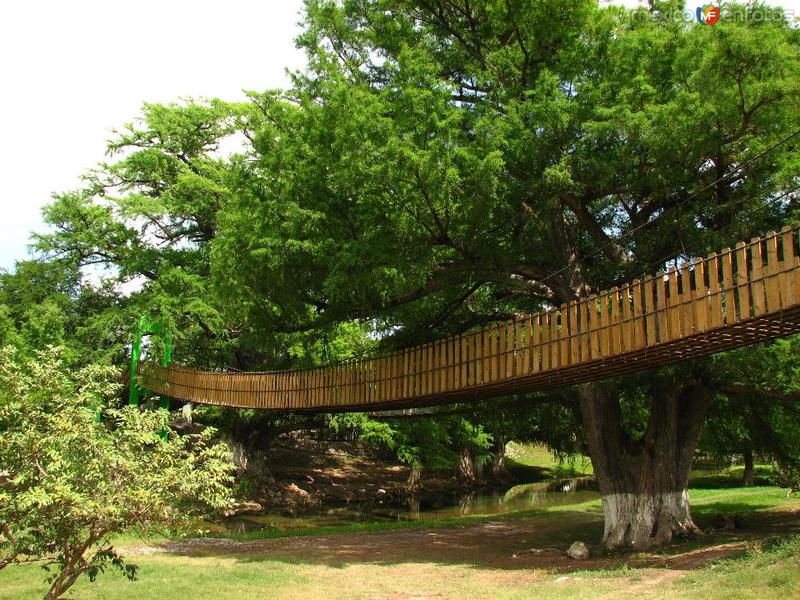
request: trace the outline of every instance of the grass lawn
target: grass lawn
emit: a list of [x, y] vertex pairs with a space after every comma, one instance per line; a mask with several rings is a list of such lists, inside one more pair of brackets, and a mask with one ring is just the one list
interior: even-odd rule
[[580, 455], [565, 458], [560, 461], [544, 444], [537, 444], [510, 442], [506, 447], [506, 460], [509, 471], [515, 474], [519, 480], [526, 481], [547, 478], [561, 478], [592, 475], [593, 471], [590, 459], [586, 456]]
[[[578, 562], [564, 557], [563, 551], [574, 538], [597, 543], [602, 531], [602, 516], [599, 500], [522, 513], [431, 522], [330, 527], [285, 537], [271, 531], [260, 539], [210, 539], [148, 544], [124, 539], [119, 544], [141, 568], [139, 580], [131, 583], [116, 574], [104, 574], [94, 583], [82, 580], [70, 593], [71, 599], [184, 599], [195, 595], [210, 600], [226, 598], [520, 598], [789, 598], [800, 588], [800, 499], [785, 497], [785, 491], [773, 487], [692, 489], [690, 493], [698, 523], [708, 528], [717, 514], [736, 515], [741, 530], [715, 532], [650, 552], [609, 555], [597, 550], [589, 561]], [[31, 565], [0, 570], [0, 598], [25, 599], [43, 596], [42, 570]]]

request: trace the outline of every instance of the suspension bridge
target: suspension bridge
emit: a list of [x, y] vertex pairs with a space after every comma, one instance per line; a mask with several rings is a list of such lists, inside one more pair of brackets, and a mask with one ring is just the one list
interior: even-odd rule
[[545, 390], [651, 368], [800, 332], [800, 226], [786, 228], [714, 253], [546, 311], [495, 324], [474, 331], [389, 353], [311, 369], [243, 373], [204, 371], [174, 364], [142, 364], [138, 366], [140, 384], [155, 393], [196, 403], [254, 409], [325, 412], [395, 408], [477, 400], [516, 393]]

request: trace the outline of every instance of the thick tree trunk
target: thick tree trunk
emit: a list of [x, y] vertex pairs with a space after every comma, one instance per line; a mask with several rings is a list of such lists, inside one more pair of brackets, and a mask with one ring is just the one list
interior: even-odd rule
[[510, 476], [506, 466], [506, 461], [505, 450], [506, 440], [504, 436], [500, 434], [495, 436], [495, 443], [494, 454], [492, 460], [492, 464], [491, 471], [493, 476], [499, 479], [506, 479]]
[[417, 489], [421, 487], [421, 469], [417, 466], [412, 466], [411, 470], [408, 477], [407, 483], [407, 487], [412, 490]]
[[473, 452], [468, 448], [462, 448], [460, 452], [457, 468], [457, 477], [462, 484], [469, 485], [475, 484], [478, 480], [478, 473]]
[[673, 381], [666, 385], [655, 385], [647, 430], [639, 440], [633, 440], [623, 429], [618, 395], [597, 384], [580, 385], [580, 402], [584, 433], [601, 494], [605, 519], [603, 542], [609, 549], [629, 547], [641, 548], [669, 542], [676, 533], [690, 534], [698, 530], [690, 514], [687, 490], [688, 478], [694, 451], [698, 441], [710, 395], [704, 386]]
[[742, 485], [746, 487], [754, 486], [754, 460], [752, 447], [748, 446], [745, 447], [743, 454], [744, 456], [744, 469]]

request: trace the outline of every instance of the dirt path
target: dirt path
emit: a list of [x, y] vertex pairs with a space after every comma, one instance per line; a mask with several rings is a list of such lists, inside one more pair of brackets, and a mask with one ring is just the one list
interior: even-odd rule
[[749, 520], [751, 529], [712, 532], [692, 541], [682, 541], [656, 551], [608, 555], [595, 546], [590, 560], [576, 561], [567, 557], [565, 551], [573, 540], [596, 541], [602, 535], [602, 515], [584, 510], [568, 510], [475, 522], [450, 528], [426, 528], [279, 538], [243, 541], [221, 538], [197, 538], [151, 546], [128, 547], [122, 551], [128, 554], [154, 554], [152, 560], [174, 562], [188, 568], [205, 570], [243, 568], [249, 573], [260, 570], [290, 572], [293, 584], [284, 588], [270, 588], [270, 597], [280, 600], [311, 597], [341, 600], [408, 600], [420, 598], [487, 600], [501, 598], [562, 597], [639, 600], [659, 596], [679, 578], [714, 561], [741, 553], [751, 544], [778, 537], [800, 527], [794, 511], [769, 511]]
[[131, 548], [132, 554], [168, 553], [186, 556], [266, 556], [271, 559], [297, 563], [338, 567], [357, 564], [394, 565], [413, 563], [464, 565], [490, 569], [513, 570], [543, 570], [568, 573], [573, 570], [611, 569], [623, 565], [657, 569], [661, 577], [671, 577], [673, 572], [677, 575], [711, 562], [744, 551], [745, 537], [752, 542], [754, 533], [745, 531], [706, 536], [700, 540], [702, 546], [682, 551], [680, 543], [658, 553], [639, 553], [609, 556], [597, 551], [589, 560], [576, 561], [566, 556], [565, 550], [574, 539], [593, 540], [598, 538], [601, 524], [597, 517], [573, 515], [562, 521], [569, 526], [554, 525], [552, 515], [490, 521], [451, 528], [422, 529], [335, 534], [242, 541], [220, 538], [197, 538], [155, 546]]

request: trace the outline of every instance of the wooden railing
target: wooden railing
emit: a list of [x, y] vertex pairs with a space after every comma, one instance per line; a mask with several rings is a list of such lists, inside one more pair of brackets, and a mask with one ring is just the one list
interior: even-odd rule
[[190, 401], [236, 407], [289, 410], [331, 411], [375, 407], [420, 405], [484, 398], [522, 391], [540, 390], [597, 379], [712, 353], [800, 331], [800, 253], [798, 249], [798, 227], [784, 229], [688, 263], [556, 308], [472, 332], [387, 354], [307, 370], [243, 373], [209, 372], [178, 366], [162, 367], [147, 364], [142, 373], [146, 386], [155, 392]]

